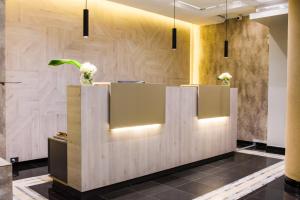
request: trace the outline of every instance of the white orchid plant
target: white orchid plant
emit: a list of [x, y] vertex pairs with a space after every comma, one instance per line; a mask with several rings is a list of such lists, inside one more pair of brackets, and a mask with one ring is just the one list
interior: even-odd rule
[[82, 64], [79, 62], [75, 60], [69, 59], [60, 59], [56, 60], [51, 60], [48, 65], [53, 66], [59, 66], [65, 64], [69, 64], [74, 66], [79, 70], [81, 74], [80, 79], [81, 84], [84, 85], [92, 85], [93, 83], [93, 77], [94, 75], [97, 71], [97, 67], [94, 65], [88, 62], [82, 63]]
[[221, 80], [223, 85], [231, 86], [230, 85], [230, 80], [232, 79], [232, 75], [230, 73], [226, 72], [224, 73], [222, 73], [222, 74], [218, 76], [218, 80]]

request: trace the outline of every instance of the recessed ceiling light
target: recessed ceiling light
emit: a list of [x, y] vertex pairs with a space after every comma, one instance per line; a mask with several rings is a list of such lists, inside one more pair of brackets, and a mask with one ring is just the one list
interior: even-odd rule
[[255, 13], [250, 14], [250, 18], [251, 20], [256, 19], [262, 18], [275, 16], [280, 15], [288, 14], [288, 11], [286, 10], [269, 10], [271, 11], [267, 11]]
[[201, 8], [195, 5], [182, 1], [177, 1], [177, 3], [181, 4], [185, 6], [186, 6], [199, 10], [201, 10]]
[[207, 9], [205, 10], [208, 10], [213, 9], [218, 7], [216, 6], [210, 6], [205, 8]]
[[279, 4], [273, 5], [262, 7], [256, 9], [256, 13], [254, 13], [250, 14], [250, 19], [254, 19], [267, 17], [279, 15], [288, 14], [288, 3], [284, 3], [286, 4]]
[[249, 5], [241, 1], [233, 1], [233, 2], [229, 4], [229, 9], [233, 9], [247, 6]]
[[288, 9], [288, 3], [283, 3], [285, 4], [280, 4], [272, 5], [261, 7], [256, 9], [256, 12], [261, 12], [273, 10], [284, 10]]
[[[249, 5], [241, 1], [232, 1], [232, 2], [228, 4], [228, 9], [234, 9], [244, 7]], [[219, 8], [224, 8], [225, 10], [226, 4], [224, 3], [218, 5]]]

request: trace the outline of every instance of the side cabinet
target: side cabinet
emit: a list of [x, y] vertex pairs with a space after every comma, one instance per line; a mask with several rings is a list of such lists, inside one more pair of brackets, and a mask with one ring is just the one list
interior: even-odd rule
[[48, 138], [48, 146], [49, 166], [49, 174], [54, 178], [65, 183], [67, 183], [68, 182], [67, 177], [68, 177], [67, 170], [67, 143], [66, 141], [52, 138]]

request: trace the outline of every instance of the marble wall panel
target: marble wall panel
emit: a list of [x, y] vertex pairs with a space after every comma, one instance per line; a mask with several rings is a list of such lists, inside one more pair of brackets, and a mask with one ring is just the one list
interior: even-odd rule
[[212, 25], [202, 27], [200, 35], [201, 39], [200, 76], [200, 84], [221, 84], [217, 80], [217, 76], [223, 72], [228, 71], [233, 75], [232, 83], [232, 87], [236, 87], [239, 89], [238, 102], [238, 139], [242, 140], [251, 141], [256, 140], [265, 141], [267, 136], [267, 121], [268, 99], [268, 69], [269, 51], [268, 38], [269, 32], [268, 28], [258, 23], [245, 18], [241, 22], [234, 19], [229, 21], [228, 35], [229, 45], [229, 58], [223, 58], [224, 52], [225, 28], [224, 24]]

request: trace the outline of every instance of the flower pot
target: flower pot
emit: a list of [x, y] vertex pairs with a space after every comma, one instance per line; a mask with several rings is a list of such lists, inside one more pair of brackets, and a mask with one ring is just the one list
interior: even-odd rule
[[82, 73], [80, 77], [80, 81], [81, 85], [86, 86], [92, 86], [93, 84], [93, 76], [90, 74], [86, 73]]
[[222, 85], [226, 86], [230, 86], [230, 80], [222, 80]]

